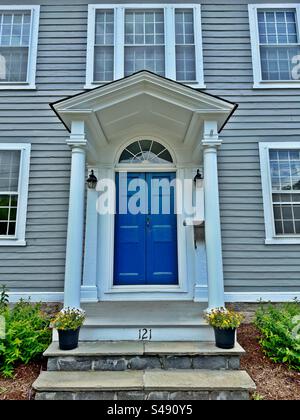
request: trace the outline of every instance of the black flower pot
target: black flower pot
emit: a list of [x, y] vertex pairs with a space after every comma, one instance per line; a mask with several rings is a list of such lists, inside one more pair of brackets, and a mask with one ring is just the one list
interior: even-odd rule
[[216, 344], [217, 347], [223, 349], [230, 349], [234, 348], [235, 344], [235, 337], [236, 329], [224, 329], [214, 328]]
[[79, 338], [79, 334], [80, 328], [76, 329], [78, 330], [58, 330], [59, 340], [59, 348], [62, 350], [70, 350], [74, 349], [78, 347]]

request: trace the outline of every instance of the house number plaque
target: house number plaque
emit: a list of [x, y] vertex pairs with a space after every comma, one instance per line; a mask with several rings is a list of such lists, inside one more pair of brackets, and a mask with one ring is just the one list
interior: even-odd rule
[[151, 340], [152, 338], [152, 329], [142, 328], [143, 329], [139, 329], [138, 334], [139, 340]]

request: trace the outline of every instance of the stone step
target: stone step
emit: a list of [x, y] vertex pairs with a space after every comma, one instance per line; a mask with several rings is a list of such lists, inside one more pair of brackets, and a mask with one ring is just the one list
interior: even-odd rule
[[56, 400], [66, 399], [83, 400], [90, 399], [127, 400], [131, 399], [150, 400], [185, 400], [212, 399], [245, 400], [249, 398], [249, 392], [255, 390], [255, 385], [247, 373], [243, 371], [187, 370], [160, 371], [153, 370], [148, 371], [104, 372], [42, 372], [33, 385], [37, 400]]
[[[157, 325], [153, 323], [147, 323], [132, 325], [125, 324], [123, 325], [104, 325], [99, 322], [101, 321], [93, 320], [91, 324], [88, 318], [85, 324], [81, 329], [80, 334], [80, 341], [87, 341], [99, 340], [104, 341], [115, 341], [119, 340], [128, 341], [138, 341], [141, 334], [145, 333], [148, 337], [151, 333], [151, 339], [154, 341], [160, 341], [164, 340], [173, 341], [212, 341], [214, 338], [214, 331], [210, 326], [204, 323], [202, 324], [199, 323], [195, 325], [161, 325], [163, 324]], [[53, 339], [57, 342], [57, 334], [54, 332]]]
[[213, 342], [130, 342], [119, 341], [115, 342], [80, 342], [78, 348], [70, 351], [63, 351], [59, 349], [57, 342], [53, 342], [43, 355], [48, 358], [48, 371], [122, 371], [126, 370], [171, 369], [213, 369], [236, 370], [240, 368], [240, 357], [245, 353], [240, 345], [236, 344], [235, 348], [230, 350], [218, 349]]
[[[99, 340], [104, 341], [116, 341], [120, 340], [127, 341], [139, 340], [141, 335], [151, 336], [152, 341], [214, 341], [214, 330], [209, 326], [203, 316], [205, 305], [199, 303], [189, 302], [148, 302], [108, 302], [88, 303], [81, 305], [87, 316], [84, 325], [81, 329], [80, 334], [80, 341], [87, 341]], [[54, 332], [53, 339], [57, 342], [57, 333]]]

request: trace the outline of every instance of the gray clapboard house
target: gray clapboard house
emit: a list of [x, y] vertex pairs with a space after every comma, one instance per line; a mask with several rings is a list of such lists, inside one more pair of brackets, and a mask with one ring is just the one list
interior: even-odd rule
[[[257, 1], [249, 4], [249, 0], [180, 2], [107, 3], [89, 0], [33, 0], [29, 3], [0, 0], [0, 283], [9, 287], [11, 301], [29, 297], [34, 301], [52, 302], [65, 301], [65, 306], [86, 307], [89, 316], [81, 340], [124, 340], [211, 341], [211, 331], [204, 326], [201, 315], [203, 309], [223, 306], [225, 302], [288, 301], [300, 296], [300, 5], [286, 1]], [[177, 184], [167, 195], [172, 205], [168, 215], [148, 209], [143, 215], [121, 214], [119, 200], [128, 181], [146, 184], [152, 198], [152, 181], [176, 180]], [[195, 214], [177, 208], [189, 201], [195, 203]], [[98, 186], [85, 183], [92, 170], [98, 181]], [[101, 197], [105, 194], [110, 211], [101, 212]], [[105, 182], [115, 187], [101, 189]]]

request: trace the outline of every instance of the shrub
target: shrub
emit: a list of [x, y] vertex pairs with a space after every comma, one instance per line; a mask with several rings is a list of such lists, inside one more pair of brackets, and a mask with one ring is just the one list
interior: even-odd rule
[[239, 327], [244, 318], [242, 314], [239, 313], [229, 309], [221, 308], [220, 308], [212, 310], [207, 316], [207, 319], [210, 325], [215, 328], [222, 329], [235, 329]]
[[41, 310], [41, 304], [32, 304], [28, 301], [21, 300], [14, 308], [10, 309], [6, 306], [2, 311], [2, 316], [4, 316], [6, 327], [6, 334], [4, 339], [0, 341], [0, 372], [6, 377], [12, 377], [14, 372], [14, 368], [17, 363], [22, 363], [26, 364], [35, 359], [41, 356], [51, 342], [51, 331], [49, 327], [49, 318]]
[[278, 306], [270, 305], [267, 307], [262, 307], [257, 311], [255, 323], [262, 335], [260, 343], [265, 354], [273, 361], [277, 363], [285, 363], [292, 369], [300, 371], [300, 337], [299, 333], [300, 319], [300, 306], [299, 302], [295, 302]]

